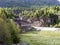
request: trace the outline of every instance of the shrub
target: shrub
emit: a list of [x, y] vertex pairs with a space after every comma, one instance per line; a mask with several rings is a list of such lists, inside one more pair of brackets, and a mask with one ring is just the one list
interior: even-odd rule
[[8, 31], [8, 27], [6, 21], [4, 21], [4, 20], [0, 18], [0, 43], [6, 44], [7, 45], [11, 45], [12, 41], [11, 38], [11, 34], [9, 30]]
[[12, 21], [14, 20], [10, 20], [9, 25], [11, 27], [9, 27], [11, 34], [13, 43], [19, 43], [20, 41], [19, 33], [18, 30], [20, 30], [20, 29], [16, 27], [15, 23]]
[[3, 20], [1, 17], [0, 22], [0, 43], [3, 43], [5, 45], [6, 44], [7, 45], [11, 45], [13, 43], [19, 43], [20, 42], [19, 31], [18, 33], [19, 28], [17, 28], [13, 21], [9, 20], [10, 21]]

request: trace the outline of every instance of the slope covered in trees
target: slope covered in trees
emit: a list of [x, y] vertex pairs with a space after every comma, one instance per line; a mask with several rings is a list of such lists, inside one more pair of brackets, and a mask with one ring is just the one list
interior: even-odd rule
[[[45, 7], [36, 9], [30, 10], [26, 10], [22, 11], [22, 15], [20, 15], [24, 18], [22, 19], [27, 19], [25, 20], [30, 19], [32, 21], [33, 19], [33, 23], [35, 19], [40, 20], [42, 18], [44, 21], [44, 18], [46, 23], [46, 20], [50, 20], [52, 22], [48, 22], [51, 24], [49, 25], [55, 25], [59, 23], [60, 19], [60, 7], [58, 6], [53, 6], [51, 7]], [[48, 24], [48, 23], [47, 22], [47, 24]]]

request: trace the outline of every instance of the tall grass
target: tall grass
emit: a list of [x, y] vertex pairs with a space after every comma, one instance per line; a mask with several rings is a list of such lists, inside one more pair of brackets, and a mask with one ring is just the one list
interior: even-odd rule
[[24, 34], [21, 34], [21, 40], [26, 42], [30, 44], [31, 45], [60, 45], [60, 31], [31, 31], [33, 32], [28, 32]]

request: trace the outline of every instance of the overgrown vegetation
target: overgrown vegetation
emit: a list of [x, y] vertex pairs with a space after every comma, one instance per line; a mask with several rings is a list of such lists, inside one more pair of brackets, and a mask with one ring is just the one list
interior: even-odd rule
[[0, 43], [6, 45], [12, 45], [12, 43], [19, 43], [20, 41], [19, 32], [17, 31], [21, 29], [17, 28], [13, 20], [12, 19], [14, 18], [12, 18], [14, 14], [10, 12], [9, 12], [3, 8], [0, 8]]

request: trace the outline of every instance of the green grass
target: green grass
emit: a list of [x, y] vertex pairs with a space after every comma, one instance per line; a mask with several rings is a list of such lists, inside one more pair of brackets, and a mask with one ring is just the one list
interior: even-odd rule
[[60, 31], [32, 31], [22, 34], [21, 35], [21, 40], [26, 42], [30, 44], [31, 45], [60, 45]]

